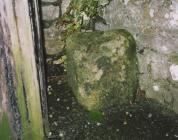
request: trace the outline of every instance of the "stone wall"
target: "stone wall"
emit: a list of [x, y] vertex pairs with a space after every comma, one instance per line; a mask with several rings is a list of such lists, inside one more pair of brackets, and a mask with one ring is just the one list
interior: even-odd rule
[[162, 103], [167, 105], [178, 113], [178, 1], [176, 0], [123, 0], [113, 0], [103, 11], [103, 16], [106, 20], [107, 24], [106, 26], [99, 24], [97, 25], [97, 29], [101, 30], [105, 30], [117, 28], [122, 28], [126, 29], [134, 35], [137, 43], [138, 57], [139, 62], [140, 80], [140, 85], [141, 89], [146, 91], [147, 98], [152, 98], [157, 100]]
[[[113, 0], [103, 11], [103, 16], [107, 23], [107, 25], [99, 24], [96, 25], [96, 29], [101, 30], [106, 30], [113, 29], [122, 28], [126, 29], [133, 34], [136, 40], [137, 44], [137, 52], [139, 62], [140, 80], [140, 88], [146, 91], [147, 98], [155, 99], [161, 103], [165, 104], [177, 112], [178, 112], [178, 0], [117, 0]], [[47, 36], [56, 37], [60, 38], [59, 31], [53, 30], [49, 28], [45, 30], [47, 31]], [[70, 1], [71, 0], [62, 0], [61, 7], [62, 13], [58, 13], [58, 15], [62, 15]], [[43, 12], [44, 14], [43, 19], [47, 19], [45, 16], [45, 13], [51, 13], [50, 8], [43, 8]], [[56, 19], [55, 14], [53, 14], [53, 18], [51, 15], [48, 19]], [[57, 8], [53, 8], [54, 11], [58, 12]], [[53, 0], [51, 0], [45, 0], [49, 2]]]
[[60, 17], [65, 13], [66, 9], [68, 6], [70, 2], [70, 0], [41, 0], [42, 11], [42, 15], [43, 25], [45, 42], [46, 52], [50, 55], [55, 54], [61, 51], [64, 45], [64, 43], [61, 39], [61, 31], [56, 28], [54, 23], [58, 20], [60, 20]]
[[70, 2], [70, 0], [41, 0], [42, 12], [42, 17], [44, 24], [45, 27], [50, 27], [53, 22], [57, 20], [65, 13], [66, 9], [68, 6]]

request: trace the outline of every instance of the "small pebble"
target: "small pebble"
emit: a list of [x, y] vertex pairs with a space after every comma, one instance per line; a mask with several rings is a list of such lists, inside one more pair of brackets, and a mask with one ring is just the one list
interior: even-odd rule
[[55, 124], [53, 125], [58, 126], [58, 123], [56, 122], [53, 123]]
[[52, 132], [48, 132], [50, 133], [47, 135], [51, 136], [52, 134]]
[[125, 122], [122, 124], [127, 125], [127, 121], [123, 121]]
[[49, 91], [48, 90], [48, 95], [51, 95], [53, 93]]
[[59, 134], [60, 137], [63, 137], [64, 135], [61, 131]]
[[52, 89], [50, 84], [47, 88], [48, 91], [51, 91]]
[[150, 112], [148, 115], [148, 118], [151, 118], [152, 116], [152, 114]]
[[102, 124], [98, 122], [97, 123], [96, 125], [99, 126]]

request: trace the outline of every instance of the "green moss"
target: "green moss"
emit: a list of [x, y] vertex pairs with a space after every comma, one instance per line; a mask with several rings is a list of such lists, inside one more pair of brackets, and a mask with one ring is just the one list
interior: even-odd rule
[[178, 53], [174, 53], [169, 56], [169, 61], [173, 63], [178, 64]]
[[6, 114], [4, 114], [0, 123], [0, 139], [5, 140], [13, 140], [13, 137], [9, 122], [8, 118]]
[[89, 119], [93, 121], [97, 121], [101, 122], [104, 118], [104, 116], [102, 112], [96, 111], [90, 111], [89, 114]]
[[[136, 52], [136, 44], [131, 34], [126, 31], [122, 29], [117, 30], [113, 30], [105, 32], [101, 31], [82, 33], [76, 33], [70, 36], [67, 40], [67, 67], [69, 82], [79, 102], [83, 105], [89, 110], [98, 110], [106, 108], [115, 104], [119, 105], [128, 102], [132, 99], [133, 95], [136, 90], [138, 86], [138, 72]], [[91, 86], [90, 87], [86, 87], [86, 84]]]
[[[67, 41], [71, 43], [75, 42], [76, 43], [79, 45], [81, 45], [85, 44], [86, 47], [91, 47], [89, 46], [93, 47], [91, 46], [96, 46], [96, 48], [101, 44], [110, 40], [112, 39], [107, 37], [104, 39], [102, 38], [104, 37], [102, 37], [104, 33], [103, 31], [97, 31], [93, 34], [92, 32], [86, 32], [80, 33], [80, 32], [73, 34], [72, 35], [68, 37]], [[89, 42], [88, 40], [93, 40]], [[78, 39], [79, 37], [80, 39], [80, 40]]]
[[149, 75], [151, 75], [152, 71], [152, 67], [151, 62], [147, 65], [147, 70]]
[[[130, 46], [136, 46], [135, 40], [134, 39], [131, 34], [127, 31], [123, 29], [114, 29], [116, 30], [111, 30], [106, 32], [102, 31], [95, 31], [94, 33], [92, 32], [76, 32], [76, 33], [71, 35], [67, 38], [67, 42], [73, 43], [74, 42], [76, 42], [74, 43], [82, 46], [85, 47], [86, 45], [87, 49], [89, 47], [95, 47], [96, 50], [98, 45], [99, 46], [104, 43], [107, 42], [108, 42], [118, 37], [118, 34], [123, 36], [128, 39], [128, 42]], [[130, 48], [134, 50], [131, 50], [131, 52], [136, 50], [136, 47], [134, 47]], [[84, 45], [85, 43], [85, 46]]]

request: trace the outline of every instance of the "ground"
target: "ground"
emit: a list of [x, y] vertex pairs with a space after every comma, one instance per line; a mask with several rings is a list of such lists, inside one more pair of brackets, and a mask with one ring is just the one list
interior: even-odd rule
[[178, 140], [178, 115], [167, 109], [160, 104], [153, 100], [146, 99], [138, 103], [134, 103], [126, 106], [121, 109], [113, 106], [111, 109], [100, 114], [96, 112], [90, 113], [81, 106], [77, 101], [70, 88], [67, 83], [66, 74], [63, 64], [56, 64], [52, 63], [60, 58], [60, 54], [56, 55], [52, 55], [47, 57], [48, 65], [48, 96], [48, 100], [49, 118], [50, 126], [49, 139], [52, 140]]

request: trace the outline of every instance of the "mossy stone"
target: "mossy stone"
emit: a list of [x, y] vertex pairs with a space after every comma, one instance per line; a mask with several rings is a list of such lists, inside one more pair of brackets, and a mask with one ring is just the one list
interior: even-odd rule
[[131, 34], [125, 30], [121, 29], [117, 29], [119, 30], [104, 31], [88, 32], [76, 33], [68, 37], [66, 50], [67, 54], [67, 70], [69, 83], [79, 103], [81, 104], [89, 110], [99, 110], [106, 109], [114, 105], [122, 105], [128, 103], [133, 99], [133, 95], [137, 89], [138, 85], [138, 72], [136, 52], [136, 44]]
[[171, 53], [169, 56], [169, 61], [172, 63], [178, 64], [178, 53]]

